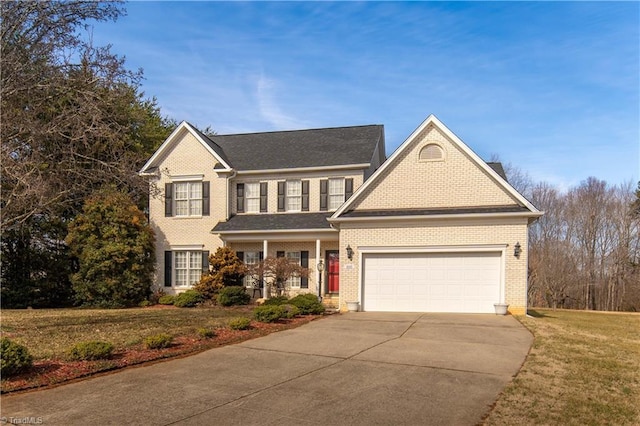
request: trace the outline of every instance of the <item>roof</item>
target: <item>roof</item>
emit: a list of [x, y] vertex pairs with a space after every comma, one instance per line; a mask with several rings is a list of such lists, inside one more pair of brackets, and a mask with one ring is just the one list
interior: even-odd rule
[[221, 148], [224, 156], [236, 170], [241, 171], [323, 167], [345, 165], [370, 165], [376, 146], [384, 137], [384, 128], [381, 124], [360, 126], [254, 133], [227, 135], [217, 135], [207, 138], [212, 144]]
[[[362, 197], [370, 186], [374, 185], [377, 180], [383, 179], [387, 169], [394, 167], [401, 155], [403, 151], [407, 149], [423, 130], [432, 125], [436, 127], [445, 134], [450, 141], [464, 152], [476, 166], [485, 171], [494, 181], [497, 185], [505, 190], [517, 203], [525, 208], [524, 212], [530, 212], [532, 217], [536, 217], [543, 214], [511, 185], [507, 181], [505, 177], [498, 172], [500, 170], [504, 171], [501, 164], [498, 166], [491, 166], [485, 162], [435, 116], [431, 113], [412, 133], [373, 174], [368, 180], [364, 182], [344, 204], [333, 213], [331, 221], [336, 222], [339, 218], [352, 210], [352, 206]], [[370, 213], [369, 217], [375, 217]]]
[[332, 227], [326, 219], [331, 216], [332, 212], [323, 212], [321, 213], [290, 213], [268, 214], [247, 214], [235, 215], [225, 222], [219, 222], [212, 230], [213, 233], [220, 233], [248, 231], [260, 231], [305, 230], [328, 230]]
[[503, 166], [502, 163], [498, 162], [487, 162], [487, 165], [492, 169], [502, 178], [506, 181], [508, 182], [507, 176]]
[[510, 213], [529, 212], [529, 209], [523, 206], [515, 205], [510, 205], [506, 206], [484, 206], [462, 207], [439, 208], [425, 209], [412, 209], [390, 210], [351, 210], [343, 213], [341, 217], [379, 217], [402, 216], [425, 216], [436, 215], [459, 214], [473, 214], [496, 213]]

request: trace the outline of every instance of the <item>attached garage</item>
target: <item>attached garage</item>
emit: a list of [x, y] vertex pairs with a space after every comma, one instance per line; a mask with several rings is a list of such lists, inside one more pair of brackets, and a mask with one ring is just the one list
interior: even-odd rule
[[362, 306], [365, 311], [431, 312], [484, 313], [494, 313], [494, 304], [501, 300], [501, 291], [503, 280], [502, 251], [486, 251], [488, 252], [390, 253], [363, 253], [362, 262]]

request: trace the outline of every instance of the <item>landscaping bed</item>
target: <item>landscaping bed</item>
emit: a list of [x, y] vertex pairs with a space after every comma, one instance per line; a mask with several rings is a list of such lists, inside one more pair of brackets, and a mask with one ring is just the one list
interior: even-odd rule
[[[27, 347], [34, 358], [32, 368], [25, 372], [3, 379], [1, 383], [1, 392], [5, 393], [52, 386], [95, 374], [107, 372], [127, 367], [196, 353], [208, 349], [236, 343], [305, 324], [322, 316], [318, 315], [302, 316], [270, 323], [252, 322], [248, 330], [232, 330], [228, 325], [239, 318], [250, 318], [255, 306], [221, 307], [202, 307], [191, 309], [182, 309], [171, 306], [156, 305], [146, 308], [101, 310], [95, 309], [9, 310], [2, 310], [2, 337], [6, 337]], [[96, 340], [111, 342], [116, 348], [108, 359], [89, 361], [70, 361], [67, 355], [69, 347], [78, 342]], [[159, 333], [170, 334], [174, 339], [169, 347], [161, 349], [147, 349], [143, 343], [144, 338]], [[212, 330], [213, 336], [204, 338], [200, 330]]]

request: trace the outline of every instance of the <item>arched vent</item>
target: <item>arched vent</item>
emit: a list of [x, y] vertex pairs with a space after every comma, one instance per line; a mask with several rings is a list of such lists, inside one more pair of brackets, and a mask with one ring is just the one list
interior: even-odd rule
[[435, 144], [428, 144], [422, 148], [419, 154], [419, 161], [444, 161], [444, 150], [439, 145]]

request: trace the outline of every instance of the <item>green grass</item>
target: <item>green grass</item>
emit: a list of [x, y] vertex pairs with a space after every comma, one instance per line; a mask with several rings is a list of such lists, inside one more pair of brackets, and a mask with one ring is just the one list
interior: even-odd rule
[[240, 316], [250, 316], [251, 307], [222, 308], [213, 307], [211, 308], [174, 309], [63, 309], [29, 310], [2, 310], [2, 319], [0, 327], [2, 335], [26, 346], [35, 359], [56, 358], [63, 357], [67, 349], [79, 342], [93, 340], [105, 341], [114, 344], [116, 348], [124, 348], [138, 344], [147, 336], [166, 332], [172, 336], [195, 335], [198, 328], [212, 329], [225, 326], [230, 319]]
[[640, 425], [640, 314], [610, 313], [537, 309], [529, 312], [533, 317], [521, 318], [522, 323], [534, 334], [534, 344], [521, 370], [511, 384], [506, 387], [486, 421], [486, 425]]

